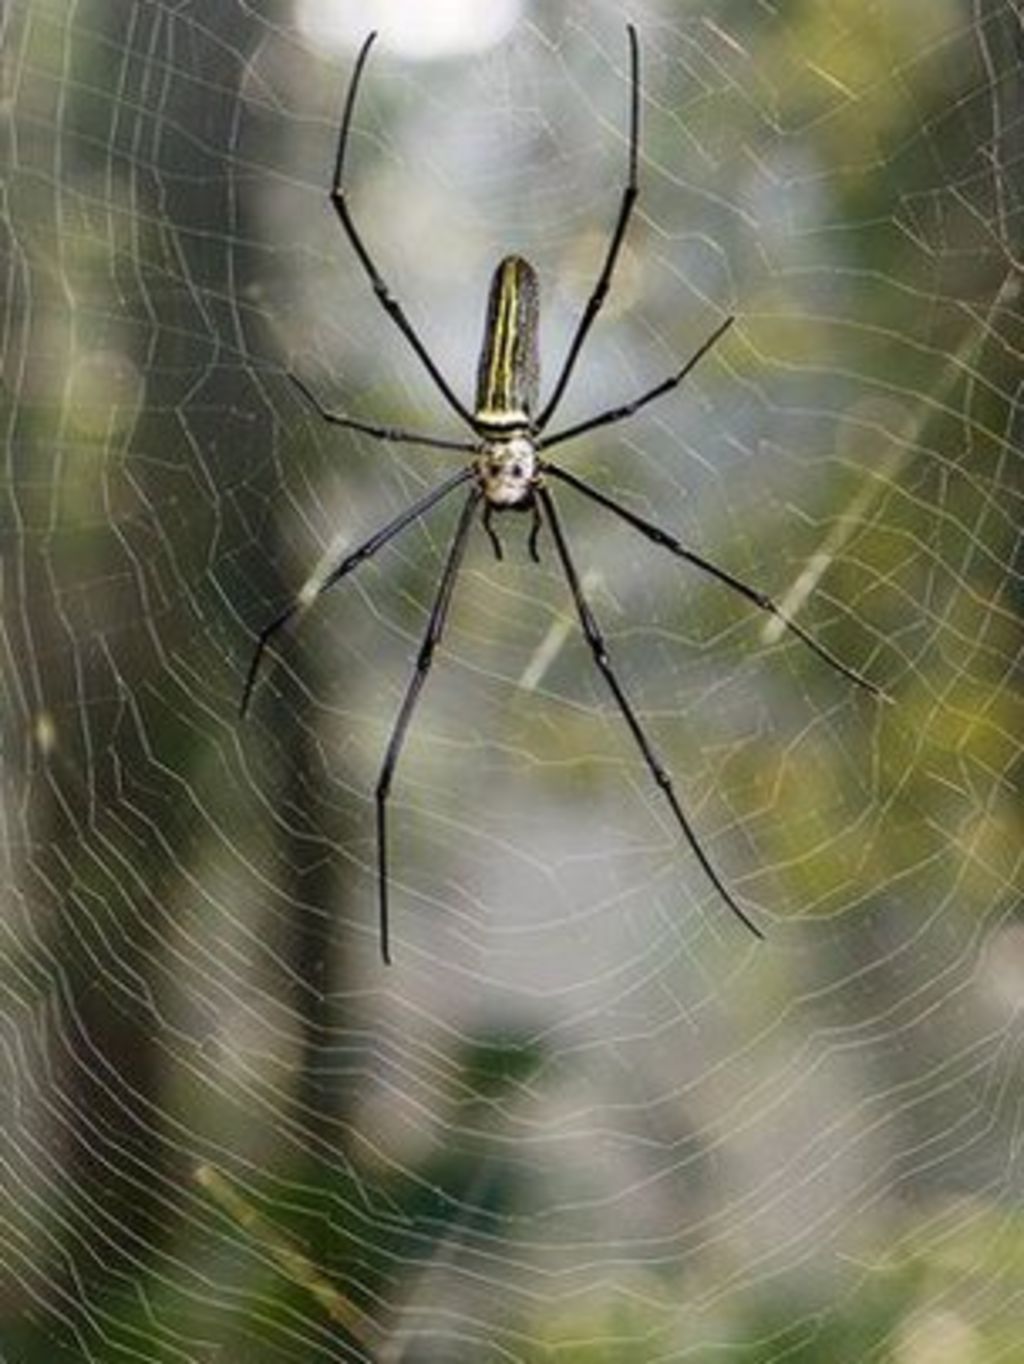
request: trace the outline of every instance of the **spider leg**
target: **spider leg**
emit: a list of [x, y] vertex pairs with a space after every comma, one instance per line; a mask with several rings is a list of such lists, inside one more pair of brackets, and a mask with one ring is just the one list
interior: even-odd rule
[[677, 387], [733, 323], [735, 317], [729, 316], [715, 330], [676, 373], [629, 403], [607, 410], [574, 426], [562, 430], [549, 437], [535, 441], [537, 448], [549, 448], [582, 435], [596, 428], [623, 420], [657, 398]]
[[413, 712], [433, 661], [434, 650], [442, 635], [474, 512], [481, 496], [480, 488], [474, 488], [469, 493], [453, 537], [434, 603], [413, 673], [396, 719], [376, 787], [378, 867], [381, 953], [385, 963], [390, 964], [386, 827], [386, 807], [395, 770]]
[[476, 429], [473, 417], [456, 395], [429, 354], [398, 301], [394, 298], [371, 257], [352, 218], [343, 181], [344, 164], [351, 124], [360, 80], [371, 47], [377, 35], [371, 31], [358, 55], [345, 102], [330, 200], [380, 303], [413, 348], [446, 401], [471, 429]]
[[755, 936], [763, 938], [762, 932], [731, 896], [708, 859], [676, 796], [671, 778], [656, 756], [612, 667], [605, 642], [595, 617], [585, 597], [550, 493], [542, 487], [538, 493], [551, 529], [557, 553], [571, 592], [583, 632], [597, 666], [603, 675], [628, 726], [651, 774], [664, 795], [680, 828], [704, 871], [727, 905]]
[[587, 335], [603, 304], [609, 289], [617, 260], [631, 214], [639, 192], [637, 168], [639, 139], [639, 56], [636, 30], [632, 24], [626, 24], [629, 42], [631, 82], [630, 121], [627, 183], [623, 191], [618, 215], [600, 274], [578, 324], [560, 373], [549, 398], [536, 423], [537, 431], [543, 430], [559, 405]]
[[385, 427], [360, 420], [327, 409], [309, 386], [296, 373], [288, 372], [288, 377], [307, 401], [311, 404], [321, 418], [328, 423], [357, 431], [378, 439], [397, 443], [401, 442], [442, 449], [470, 452], [475, 452], [479, 446], [474, 442], [453, 440], [425, 435], [399, 428]]
[[539, 564], [540, 558], [538, 545], [540, 533], [543, 525], [538, 505], [535, 496], [532, 508], [532, 522], [528, 542], [528, 548], [530, 556], [533, 562]]
[[489, 538], [497, 561], [503, 561], [503, 552], [501, 542], [493, 525], [493, 508], [490, 503], [486, 503], [482, 515], [482, 521], [483, 527]]
[[303, 593], [283, 612], [261, 630], [247, 675], [240, 703], [240, 716], [245, 717], [263, 654], [271, 638], [294, 616], [366, 559], [370, 557], [414, 520], [428, 510], [455, 488], [473, 476], [472, 466], [460, 470], [397, 516], [340, 561], [312, 591]]
[[751, 586], [683, 545], [675, 536], [641, 517], [570, 472], [546, 463], [546, 472], [568, 484], [584, 495], [618, 516], [646, 537], [721, 582], [764, 612], [774, 617], [836, 671], [874, 695], [886, 700], [890, 699], [880, 687], [847, 665], [784, 613], [768, 594]]

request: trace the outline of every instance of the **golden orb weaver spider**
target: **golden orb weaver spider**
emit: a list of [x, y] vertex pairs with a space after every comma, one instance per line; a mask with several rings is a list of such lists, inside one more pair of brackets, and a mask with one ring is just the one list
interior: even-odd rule
[[389, 290], [352, 219], [343, 175], [358, 86], [376, 33], [370, 32], [358, 54], [344, 105], [330, 201], [379, 302], [412, 347], [444, 399], [475, 436], [472, 440], [453, 440], [377, 425], [329, 410], [295, 373], [288, 376], [324, 421], [382, 440], [471, 453], [472, 460], [342, 558], [322, 579], [312, 594], [304, 593], [260, 632], [243, 690], [239, 712], [246, 714], [262, 656], [271, 637], [324, 590], [334, 585], [458, 487], [471, 484], [451, 542], [413, 674], [394, 723], [375, 792], [381, 954], [390, 963], [386, 805], [404, 739], [444, 629], [471, 526], [478, 508], [497, 559], [503, 556], [492, 516], [511, 511], [532, 512], [529, 552], [536, 562], [539, 531], [546, 522], [573, 600], [584, 637], [649, 770], [702, 869], [732, 912], [760, 939], [763, 932], [733, 898], [706, 855], [677, 798], [671, 778], [656, 755], [611, 664], [604, 638], [583, 589], [547, 479], [558, 480], [618, 517], [642, 535], [721, 582], [784, 625], [837, 671], [876, 696], [885, 697], [881, 689], [843, 662], [783, 613], [770, 597], [683, 545], [673, 534], [634, 513], [576, 475], [552, 463], [542, 452], [628, 417], [678, 386], [735, 320], [728, 315], [677, 371], [638, 397], [549, 435], [544, 433], [563, 396], [584, 343], [606, 297], [638, 192], [640, 82], [638, 37], [632, 24], [627, 25], [630, 67], [630, 100], [627, 180], [599, 276], [583, 310], [552, 391], [539, 412], [538, 288], [534, 268], [519, 255], [503, 258], [492, 277], [478, 371], [475, 409], [470, 412], [444, 378], [401, 306]]

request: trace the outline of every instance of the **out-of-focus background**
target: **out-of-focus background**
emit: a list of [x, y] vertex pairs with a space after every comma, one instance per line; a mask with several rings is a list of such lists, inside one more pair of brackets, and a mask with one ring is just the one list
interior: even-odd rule
[[[11, 1361], [800, 1361], [968, 1364], [1024, 1359], [1022, 1168], [1021, 680], [1022, 18], [1017, 0], [402, 4], [13, 0], [3, 11], [0, 79], [5, 893], [0, 918], [0, 1356]], [[444, 503], [307, 612], [273, 653], [245, 724], [236, 712], [256, 632], [319, 572], [445, 476], [458, 456], [377, 442], [323, 425], [286, 379], [291, 367], [334, 409], [456, 437], [462, 433], [404, 340], [380, 310], [326, 200], [344, 92], [359, 42], [379, 26], [349, 153], [353, 210], [388, 279], [459, 395], [471, 402], [488, 279], [501, 254], [525, 252], [541, 276], [543, 368], [550, 383], [603, 255], [625, 173], [629, 18], [643, 48], [642, 196], [613, 289], [559, 414], [565, 424], [639, 393], [672, 371], [730, 311], [738, 323], [681, 389], [631, 421], [565, 448], [564, 463], [784, 603], [805, 628], [891, 695], [876, 703], [743, 603], [572, 493], [556, 488], [572, 545], [617, 666], [711, 858], [767, 934], [760, 945], [734, 920], [680, 839], [580, 638], [548, 537], [530, 565], [521, 521], [503, 525], [505, 562], [474, 533], [446, 637], [401, 761], [391, 814], [394, 966], [377, 956], [373, 788], [458, 510]]]

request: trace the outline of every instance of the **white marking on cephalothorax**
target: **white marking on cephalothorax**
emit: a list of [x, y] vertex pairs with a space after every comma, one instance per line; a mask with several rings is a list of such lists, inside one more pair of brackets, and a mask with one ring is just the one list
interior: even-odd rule
[[508, 437], [485, 441], [476, 461], [477, 472], [485, 498], [490, 505], [502, 508], [516, 507], [530, 502], [537, 475], [537, 452], [532, 440], [524, 434], [516, 434]]

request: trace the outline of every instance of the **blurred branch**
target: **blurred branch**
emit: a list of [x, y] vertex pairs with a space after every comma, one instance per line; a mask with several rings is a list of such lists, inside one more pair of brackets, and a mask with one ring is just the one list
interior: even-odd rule
[[271, 1256], [282, 1274], [293, 1283], [304, 1290], [320, 1305], [330, 1318], [366, 1347], [375, 1351], [381, 1342], [380, 1333], [364, 1312], [334, 1286], [305, 1254], [270, 1222], [214, 1167], [204, 1164], [197, 1167], [194, 1174], [195, 1181], [225, 1213]]

